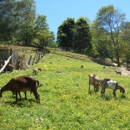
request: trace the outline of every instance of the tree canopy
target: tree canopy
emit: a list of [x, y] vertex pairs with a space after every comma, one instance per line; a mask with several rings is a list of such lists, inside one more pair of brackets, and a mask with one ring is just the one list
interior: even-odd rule
[[96, 20], [94, 22], [96, 28], [100, 30], [102, 30], [106, 32], [107, 32], [108, 35], [106, 36], [109, 36], [111, 40], [111, 49], [115, 49], [114, 50], [115, 57], [116, 59], [119, 67], [120, 65], [120, 58], [121, 56], [119, 52], [120, 52], [120, 40], [119, 35], [123, 28], [122, 27], [123, 24], [125, 19], [125, 14], [123, 13], [121, 13], [121, 11], [117, 9], [115, 9], [113, 5], [108, 5], [110, 6], [105, 6], [101, 8], [97, 14]]
[[[38, 43], [40, 44], [44, 44], [50, 42], [52, 42], [53, 39], [54, 41], [54, 35], [49, 29], [49, 25], [47, 24], [46, 17], [45, 15], [40, 15], [36, 13], [36, 6], [34, 0], [19, 0], [21, 1], [15, 0], [1, 0], [0, 3], [0, 30], [1, 32], [0, 37], [0, 41], [2, 41], [8, 43], [8, 42], [12, 44], [14, 43], [19, 44], [17, 43], [21, 42], [25, 45], [33, 44], [33, 42], [37, 41], [41, 41], [39, 38], [40, 37], [41, 39], [41, 36], [44, 37], [44, 40], [42, 40], [43, 43]], [[53, 37], [53, 38], [48, 39], [49, 36]], [[50, 39], [51, 41], [49, 41]]]
[[73, 50], [75, 52], [84, 53], [86, 48], [89, 49], [91, 48], [91, 34], [89, 28], [89, 26], [87, 22], [86, 18], [82, 17], [80, 18], [79, 18], [76, 22], [74, 18], [67, 18], [67, 20], [66, 20], [59, 26], [57, 35], [58, 43], [59, 41], [59, 46], [67, 51], [69, 50]]

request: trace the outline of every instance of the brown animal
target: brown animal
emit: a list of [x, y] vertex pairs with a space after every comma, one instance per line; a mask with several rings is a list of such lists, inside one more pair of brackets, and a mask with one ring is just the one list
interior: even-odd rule
[[40, 97], [37, 91], [37, 90], [40, 85], [39, 86], [39, 81], [35, 78], [31, 76], [21, 76], [19, 77], [13, 78], [4, 86], [0, 89], [0, 97], [2, 97], [3, 92], [7, 91], [11, 91], [16, 94], [16, 102], [18, 102], [18, 95], [20, 92], [24, 92], [26, 93], [28, 91], [32, 92], [34, 94], [35, 98], [39, 104], [40, 102]]
[[115, 70], [116, 74], [120, 74], [121, 75], [122, 74], [121, 71], [116, 71]]
[[33, 70], [33, 74], [37, 75], [39, 71], [43, 70], [40, 68], [34, 68]]
[[94, 74], [90, 74], [88, 75], [89, 77], [89, 93], [90, 91], [90, 85], [93, 85], [94, 89], [95, 92], [99, 91], [100, 81], [99, 77]]
[[116, 92], [119, 88], [120, 92], [124, 93], [123, 94], [126, 92], [125, 88], [119, 85], [117, 81], [114, 81], [108, 78], [104, 78], [100, 83], [102, 88], [101, 93], [102, 97], [103, 95], [104, 97], [106, 88], [109, 88], [113, 90], [113, 97], [116, 97]]

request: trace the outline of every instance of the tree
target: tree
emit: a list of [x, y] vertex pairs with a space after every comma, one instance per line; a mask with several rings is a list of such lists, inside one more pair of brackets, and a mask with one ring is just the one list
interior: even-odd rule
[[36, 26], [37, 28], [36, 19], [36, 8], [34, 0], [21, 0], [23, 1], [18, 1], [17, 6], [17, 10], [19, 10], [16, 17], [18, 20], [18, 26], [17, 31], [15, 37], [19, 36], [19, 41], [24, 41], [25, 46], [26, 45], [30, 44], [33, 38], [36, 34]]
[[24, 41], [27, 44], [30, 40], [31, 42], [31, 38], [34, 36], [33, 33], [35, 31], [36, 23], [36, 18], [35, 20], [36, 14], [36, 9], [34, 0], [19, 0], [21, 1], [13, 0], [3, 0], [1, 1], [0, 2], [0, 30], [1, 32], [0, 39], [4, 41], [10, 41], [14, 39], [14, 38], [20, 41]]
[[16, 20], [14, 16], [16, 12], [15, 13], [16, 6], [15, 2], [17, 1], [13, 0], [1, 0], [0, 3], [0, 40], [3, 41], [7, 41], [12, 39], [12, 35], [15, 31], [17, 29], [15, 29], [17, 25], [16, 24]]
[[122, 30], [124, 30], [123, 32], [124, 36], [123, 34], [123, 39], [129, 43], [130, 43], [130, 22], [126, 22], [122, 25], [124, 25], [124, 29]]
[[75, 26], [75, 28], [76, 32], [75, 30], [74, 41], [74, 50], [80, 53], [82, 53], [86, 50], [87, 50], [86, 53], [89, 53], [89, 51], [92, 47], [91, 40], [91, 34], [89, 28], [89, 26], [86, 19], [87, 18], [81, 17], [76, 21]]
[[102, 29], [108, 32], [110, 35], [111, 40], [113, 47], [112, 49], [114, 49], [115, 55], [115, 57], [117, 61], [118, 66], [120, 66], [120, 55], [119, 51], [120, 53], [119, 46], [120, 42], [119, 41], [119, 35], [122, 30], [121, 26], [125, 19], [125, 14], [123, 13], [121, 13], [121, 11], [117, 9], [115, 9], [113, 5], [108, 5], [110, 6], [105, 6], [101, 8], [97, 14], [96, 21], [95, 19], [95, 23], [97, 27], [97, 28]]
[[123, 25], [123, 31], [120, 35], [120, 37], [122, 41], [121, 47], [119, 48], [121, 48], [121, 52], [120, 52], [122, 55], [122, 59], [127, 63], [127, 67], [129, 67], [130, 59], [130, 52], [129, 54], [130, 46], [130, 22], [125, 22]]
[[35, 33], [36, 31], [35, 39], [33, 39], [33, 41], [41, 46], [43, 46], [45, 49], [47, 45], [53, 44], [54, 40], [54, 34], [55, 33], [51, 32], [50, 33], [49, 26], [47, 23], [46, 16], [42, 15], [38, 15], [38, 16], [36, 20], [36, 24]]
[[112, 46], [111, 42], [110, 35], [108, 32], [101, 28], [99, 28], [95, 25], [95, 21], [91, 26], [92, 42], [92, 47], [91, 54], [92, 52], [91, 56], [103, 58], [111, 58], [112, 60], [113, 56], [113, 50], [111, 46]]
[[54, 33], [53, 33], [48, 30], [39, 30], [37, 34], [37, 36], [35, 40], [33, 41], [37, 41], [34, 43], [38, 42], [37, 43], [45, 49], [46, 49], [46, 45], [47, 47], [48, 45], [53, 43], [54, 41]]
[[66, 50], [66, 51], [70, 51], [68, 50], [72, 49], [73, 45], [73, 31], [75, 24], [75, 22], [74, 18], [66, 18], [68, 19], [64, 21], [58, 28], [57, 36], [57, 40], [59, 44], [59, 48], [60, 47]]
[[38, 15], [36, 19], [37, 29], [48, 30], [49, 29], [49, 25], [47, 23], [46, 17], [47, 18], [45, 15]]
[[[54, 38], [54, 34], [51, 33], [49, 29], [49, 25], [48, 25], [46, 20], [46, 16], [42, 15], [38, 15], [36, 12], [36, 8], [34, 0], [1, 0], [0, 3], [0, 32], [1, 30], [0, 37], [0, 41], [14, 41], [19, 43], [22, 41], [24, 45], [32, 44], [35, 40], [40, 42], [43, 46], [48, 44], [49, 43], [53, 44], [52, 43]], [[43, 39], [44, 39], [45, 42], [43, 42]], [[41, 38], [42, 36], [43, 38]], [[38, 39], [39, 38], [41, 39]]]

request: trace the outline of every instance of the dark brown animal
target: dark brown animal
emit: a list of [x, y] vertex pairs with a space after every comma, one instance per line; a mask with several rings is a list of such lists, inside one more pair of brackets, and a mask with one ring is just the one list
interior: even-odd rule
[[94, 74], [90, 74], [88, 75], [89, 77], [89, 93], [90, 91], [90, 85], [93, 85], [94, 89], [95, 92], [99, 91], [100, 81], [99, 77]]
[[37, 91], [37, 90], [40, 85], [39, 86], [39, 81], [35, 78], [31, 76], [21, 76], [19, 77], [13, 78], [4, 86], [0, 89], [0, 97], [2, 97], [3, 92], [7, 91], [11, 91], [16, 94], [16, 102], [18, 102], [18, 95], [20, 92], [24, 92], [26, 93], [28, 91], [32, 92], [34, 94], [35, 98], [39, 104], [40, 102], [40, 97]]
[[40, 68], [34, 68], [33, 70], [33, 74], [37, 75], [39, 71], [43, 70]]
[[84, 68], [84, 66], [82, 64], [80, 68]]
[[108, 87], [109, 88], [113, 90], [113, 97], [116, 97], [116, 92], [119, 88], [120, 92], [124, 93], [123, 94], [126, 92], [125, 88], [119, 85], [117, 81], [114, 81], [108, 78], [105, 78], [100, 82], [102, 90], [101, 91], [101, 95], [104, 96], [105, 95], [105, 91]]

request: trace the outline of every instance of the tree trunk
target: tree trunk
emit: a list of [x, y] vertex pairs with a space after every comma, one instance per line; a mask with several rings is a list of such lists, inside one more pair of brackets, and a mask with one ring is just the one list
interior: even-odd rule
[[119, 52], [117, 48], [116, 53], [116, 58], [118, 67], [120, 67], [120, 63]]

